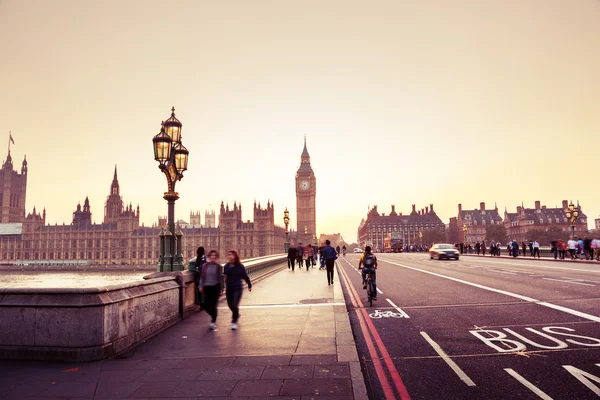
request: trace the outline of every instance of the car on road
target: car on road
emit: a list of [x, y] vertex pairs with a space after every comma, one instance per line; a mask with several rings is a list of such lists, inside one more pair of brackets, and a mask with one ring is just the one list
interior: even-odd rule
[[353, 252], [356, 253], [363, 253], [363, 250], [359, 248], [355, 248]]
[[442, 259], [454, 259], [459, 260], [459, 253], [452, 244], [434, 244], [429, 250], [430, 258], [439, 260]]

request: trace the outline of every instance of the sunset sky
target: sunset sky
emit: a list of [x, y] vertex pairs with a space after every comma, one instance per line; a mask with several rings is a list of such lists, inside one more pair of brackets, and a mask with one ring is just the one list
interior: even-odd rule
[[46, 208], [48, 222], [70, 223], [75, 206], [89, 194], [94, 221], [100, 222], [116, 163], [124, 201], [140, 205], [143, 223], [150, 225], [166, 212], [166, 184], [153, 159], [151, 140], [174, 105], [183, 126], [183, 140], [190, 152], [189, 169], [178, 186], [177, 218], [189, 219], [190, 210], [218, 209], [221, 200], [242, 202], [245, 219], [252, 219], [252, 202], [274, 200], [279, 224], [287, 205], [295, 226], [295, 172], [298, 167], [305, 133], [317, 180], [317, 217], [319, 233], [341, 232], [348, 241], [355, 240], [357, 226], [371, 204], [388, 213], [391, 203], [406, 214], [415, 202], [419, 208], [433, 203], [444, 223], [457, 214], [457, 204], [476, 209], [480, 201], [513, 211], [522, 201], [530, 208], [536, 199], [549, 206], [560, 205], [562, 199], [580, 201], [591, 222], [600, 215], [598, 164], [600, 148], [600, 0], [456, 0], [382, 1], [320, 0], [184, 1], [0, 0], [0, 143], [7, 143], [10, 130], [15, 140], [11, 155], [19, 165], [26, 153], [29, 164], [27, 210]]

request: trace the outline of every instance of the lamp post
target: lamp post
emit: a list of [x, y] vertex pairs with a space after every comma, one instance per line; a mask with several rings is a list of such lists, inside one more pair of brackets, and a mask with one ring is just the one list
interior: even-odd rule
[[289, 237], [289, 228], [288, 230], [290, 218], [289, 217], [289, 212], [287, 208], [286, 208], [284, 212], [284, 222], [285, 226], [286, 240], [284, 244], [284, 252], [287, 254], [289, 250], [290, 246]]
[[308, 238], [307, 240], [308, 234], [308, 230], [306, 225], [304, 228], [304, 231], [305, 243], [308, 243]]
[[579, 216], [579, 210], [574, 205], [571, 200], [571, 202], [568, 206], [568, 208], [565, 213], [566, 217], [570, 220], [572, 237], [574, 240], [575, 234], [575, 227], [576, 227], [575, 223]]
[[421, 246], [423, 244], [422, 239], [423, 241], [423, 235], [422, 231], [419, 231], [419, 237]]
[[464, 224], [463, 227], [463, 243], [466, 244], [467, 242], [466, 237], [467, 239], [467, 234], [468, 228], [466, 224]]
[[187, 170], [189, 152], [183, 145], [181, 139], [182, 124], [175, 116], [175, 110], [173, 106], [170, 118], [162, 122], [160, 132], [152, 138], [155, 159], [159, 164], [159, 169], [164, 173], [167, 180], [168, 189], [163, 198], [167, 201], [168, 207], [167, 231], [161, 231], [160, 240], [160, 255], [157, 268], [158, 272], [173, 271], [180, 271], [184, 269], [181, 243], [182, 235], [181, 230], [175, 231], [175, 201], [180, 198], [175, 189], [176, 182], [183, 178], [183, 172]]

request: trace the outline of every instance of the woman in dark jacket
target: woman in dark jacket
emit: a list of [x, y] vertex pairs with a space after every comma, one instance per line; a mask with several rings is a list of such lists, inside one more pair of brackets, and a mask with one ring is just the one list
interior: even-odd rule
[[203, 299], [202, 298], [202, 294], [200, 290], [201, 286], [200, 285], [200, 275], [203, 265], [206, 263], [207, 259], [205, 255], [205, 248], [201, 246], [197, 248], [197, 255], [195, 261], [195, 277], [194, 275], [196, 287], [198, 290], [196, 293], [196, 299], [195, 297], [196, 304], [201, 306], [201, 309], [204, 309]]
[[248, 286], [248, 290], [252, 292], [252, 284], [245, 268], [241, 263], [238, 253], [234, 250], [230, 250], [227, 255], [228, 260], [229, 262], [225, 265], [224, 270], [226, 289], [226, 296], [228, 305], [232, 313], [232, 330], [237, 330], [238, 327], [237, 322], [239, 318], [239, 305], [243, 291], [243, 281], [245, 281]]
[[208, 254], [208, 261], [201, 267], [200, 278], [200, 292], [202, 293], [204, 300], [204, 307], [206, 311], [211, 317], [210, 330], [217, 331], [218, 329], [216, 325], [217, 317], [217, 306], [219, 298], [223, 291], [223, 281], [224, 277], [223, 272], [223, 268], [218, 262], [219, 253], [212, 249]]

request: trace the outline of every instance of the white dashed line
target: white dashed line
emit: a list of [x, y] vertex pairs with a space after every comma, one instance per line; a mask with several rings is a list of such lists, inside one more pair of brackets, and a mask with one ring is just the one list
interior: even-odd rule
[[389, 304], [393, 307], [405, 318], [410, 318], [406, 312], [401, 309], [401, 308], [396, 305], [388, 298], [389, 299], [386, 299]]
[[576, 284], [581, 285], [591, 286], [595, 286], [596, 285], [586, 283], [578, 282], [567, 280], [560, 279], [546, 278], [541, 278], [545, 280], [556, 281], [566, 283]]
[[544, 400], [554, 400], [541, 390], [512, 369], [506, 367], [504, 370], [527, 388], [536, 395], [540, 398]]

